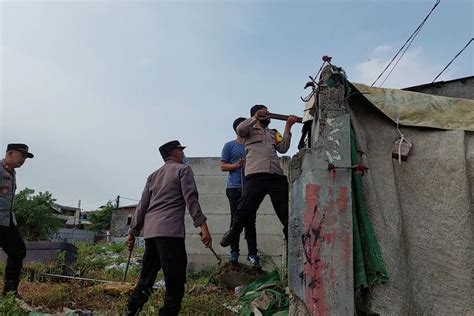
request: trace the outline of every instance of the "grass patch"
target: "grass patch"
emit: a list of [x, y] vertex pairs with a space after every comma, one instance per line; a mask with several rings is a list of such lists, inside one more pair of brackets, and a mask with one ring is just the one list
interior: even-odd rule
[[[101, 315], [122, 315], [126, 313], [128, 294], [120, 295], [105, 294], [103, 290], [92, 282], [59, 280], [46, 278], [41, 274], [46, 273], [61, 274], [64, 268], [64, 254], [59, 254], [55, 260], [47, 264], [38, 262], [25, 264], [19, 288], [19, 292], [25, 301], [38, 312], [45, 313], [55, 313], [62, 312], [64, 307], [75, 310], [88, 310]], [[218, 270], [217, 265], [206, 269], [188, 274], [185, 294], [180, 315], [232, 315], [232, 313], [224, 307], [223, 302], [233, 306], [239, 304], [232, 290], [228, 290], [213, 284], [209, 284], [209, 280]], [[123, 269], [119, 267], [121, 263], [126, 262], [128, 251], [124, 244], [104, 244], [90, 245], [83, 243], [77, 243], [78, 251], [77, 263], [70, 267], [73, 271], [81, 273], [80, 277], [121, 282], [123, 275]], [[144, 307], [141, 315], [156, 315], [163, 304], [165, 288], [158, 288]], [[7, 297], [0, 302], [0, 315], [15, 315], [22, 314], [19, 306], [14, 299]], [[141, 267], [136, 265], [130, 265], [127, 277], [127, 282], [136, 283], [140, 273]], [[134, 249], [133, 257], [139, 258], [144, 249]], [[163, 279], [163, 273], [161, 270], [156, 279], [157, 283]], [[0, 263], [0, 275], [4, 273], [5, 263]], [[104, 269], [114, 264], [120, 268]], [[3, 284], [0, 280], [0, 285], [3, 289]]]

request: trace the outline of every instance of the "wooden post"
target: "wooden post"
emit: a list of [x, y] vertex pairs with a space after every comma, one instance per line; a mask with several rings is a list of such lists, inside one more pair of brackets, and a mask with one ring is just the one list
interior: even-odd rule
[[[298, 175], [293, 177], [291, 187], [291, 206], [289, 228], [289, 253], [288, 257], [289, 285], [295, 294], [305, 302], [308, 312], [312, 315], [354, 315], [352, 220], [350, 141], [350, 118], [345, 97], [345, 86], [342, 82], [331, 88], [323, 84], [319, 93], [320, 103], [319, 114], [313, 125], [312, 148], [301, 150]], [[329, 65], [322, 70], [321, 78], [323, 83], [334, 73]], [[327, 170], [330, 164], [339, 169]]]

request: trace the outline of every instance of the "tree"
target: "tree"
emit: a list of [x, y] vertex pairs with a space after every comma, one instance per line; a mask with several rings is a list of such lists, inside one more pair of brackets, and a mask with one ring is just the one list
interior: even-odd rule
[[105, 206], [103, 206], [98, 210], [94, 212], [90, 213], [88, 219], [91, 223], [87, 228], [93, 231], [99, 232], [110, 229], [112, 213], [112, 210], [115, 208], [110, 200]]
[[36, 195], [34, 195], [34, 190], [26, 188], [15, 195], [12, 210], [15, 214], [20, 232], [25, 239], [31, 241], [46, 240], [61, 227], [61, 221], [53, 213], [53, 207], [56, 200], [52, 196], [51, 192], [40, 192]]

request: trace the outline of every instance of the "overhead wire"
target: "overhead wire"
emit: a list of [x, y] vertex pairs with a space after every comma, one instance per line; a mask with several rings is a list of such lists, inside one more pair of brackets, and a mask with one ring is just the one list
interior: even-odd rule
[[81, 202], [81, 205], [90, 204], [95, 203], [112, 201], [114, 199], [107, 199], [105, 200], [101, 200], [86, 202]]
[[120, 199], [130, 200], [133, 201], [138, 201], [136, 202], [140, 201], [138, 199], [134, 199], [120, 196]]
[[471, 38], [468, 42], [454, 57], [443, 69], [433, 80], [432, 83], [434, 83], [439, 76], [445, 71], [458, 56], [473, 42], [474, 38]]
[[441, 0], [437, 0], [434, 6], [433, 7], [424, 19], [402, 46], [388, 64], [379, 75], [376, 79], [371, 85], [371, 87], [373, 87], [377, 81], [378, 81], [397, 58], [402, 51], [403, 51], [402, 55], [400, 57], [392, 68], [390, 72], [380, 86], [381, 87], [384, 82], [385, 82], [392, 72], [394, 68], [398, 65], [398, 63], [412, 43], [419, 32], [431, 14], [439, 4]]
[[393, 71], [397, 66], [401, 59], [403, 57], [405, 53], [411, 45], [415, 38], [418, 34], [421, 29], [421, 27], [420, 27], [415, 31], [414, 35], [402, 53], [397, 60], [395, 64], [391, 69], [388, 74], [379, 86], [380, 87], [382, 87], [385, 82], [389, 77]]

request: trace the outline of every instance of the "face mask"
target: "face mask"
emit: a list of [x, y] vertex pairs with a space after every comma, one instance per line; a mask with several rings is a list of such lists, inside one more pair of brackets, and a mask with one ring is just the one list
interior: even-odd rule
[[187, 165], [187, 158], [185, 154], [183, 152], [183, 156], [182, 163], [185, 165]]
[[260, 123], [265, 129], [270, 123], [270, 119], [268, 119], [260, 121]]

